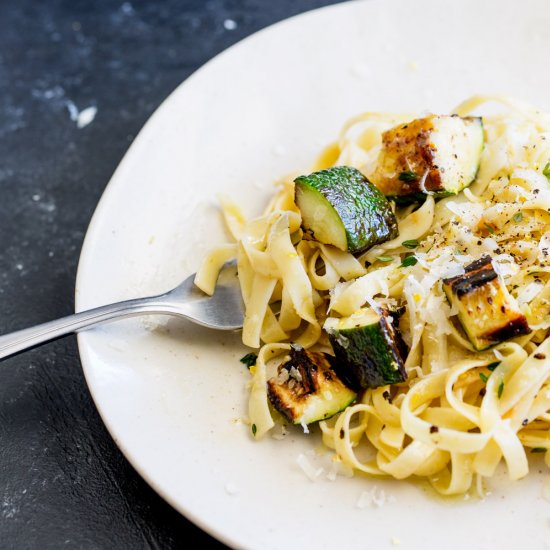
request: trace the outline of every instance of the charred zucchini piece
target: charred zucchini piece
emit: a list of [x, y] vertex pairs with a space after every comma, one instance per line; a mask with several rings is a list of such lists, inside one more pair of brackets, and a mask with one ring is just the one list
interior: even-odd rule
[[397, 222], [390, 203], [382, 193], [357, 169], [345, 166], [331, 168], [296, 178], [295, 183], [295, 199], [302, 216], [302, 225], [306, 235], [322, 243], [332, 245], [342, 250], [357, 253], [398, 236]]
[[465, 268], [465, 274], [443, 280], [443, 288], [451, 305], [456, 307], [458, 311], [458, 318], [469, 339], [476, 350], [482, 351], [498, 343], [513, 337], [527, 334], [531, 332], [526, 318], [520, 310], [515, 299], [510, 295], [501, 277], [497, 274], [492, 265], [490, 256], [484, 256]]
[[403, 364], [408, 352], [407, 347], [400, 334], [398, 327], [399, 313], [390, 314], [385, 308], [380, 314], [372, 309], [366, 309], [345, 318], [329, 318], [325, 321], [324, 328], [327, 332], [336, 356], [334, 368], [339, 377], [348, 385], [356, 390], [378, 387], [383, 385], [402, 382], [408, 377]]
[[371, 179], [386, 196], [394, 198], [398, 202], [411, 202], [424, 198], [427, 193], [443, 196], [456, 194], [473, 182], [478, 170], [484, 143], [484, 131], [481, 117], [460, 117], [456, 115], [432, 115], [395, 127], [385, 132], [382, 137], [382, 148], [379, 155], [377, 168]]
[[277, 376], [268, 380], [267, 385], [269, 398], [273, 406], [292, 424], [308, 424], [328, 418], [343, 410], [357, 398], [357, 394], [352, 390], [344, 385], [332, 368], [331, 361], [332, 357], [327, 354], [307, 351], [301, 347], [293, 346], [290, 353], [290, 359], [279, 367]]

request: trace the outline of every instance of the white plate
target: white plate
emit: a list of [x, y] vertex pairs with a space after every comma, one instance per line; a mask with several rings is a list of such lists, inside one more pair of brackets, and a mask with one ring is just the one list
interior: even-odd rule
[[[309, 165], [319, 148], [335, 137], [345, 118], [365, 110], [430, 110], [446, 112], [468, 95], [478, 92], [508, 93], [550, 109], [548, 64], [550, 13], [546, 0], [500, 1], [375, 0], [338, 5], [293, 18], [248, 38], [211, 61], [176, 90], [148, 122], [116, 171], [95, 213], [83, 248], [77, 283], [77, 309], [168, 289], [196, 269], [207, 247], [225, 240], [216, 205], [215, 194], [221, 191], [241, 200], [250, 213], [259, 213], [277, 177]], [[441, 501], [414, 484], [360, 478], [310, 482], [296, 465], [296, 455], [315, 447], [315, 438], [295, 432], [283, 441], [252, 441], [248, 428], [236, 420], [246, 413], [246, 370], [237, 360], [245, 352], [237, 336], [210, 332], [173, 319], [152, 330], [152, 321], [135, 320], [114, 324], [78, 336], [85, 374], [100, 413], [117, 443], [138, 471], [170, 503], [194, 522], [231, 546], [259, 549], [384, 549], [401, 541], [404, 548], [444, 547], [449, 548], [517, 548], [523, 543], [536, 550], [550, 540], [550, 503], [542, 498], [543, 464], [536, 462], [528, 479], [511, 484], [503, 476], [492, 482], [492, 494], [484, 501]], [[382, 507], [360, 509], [356, 505], [361, 493], [377, 486], [393, 498]]]

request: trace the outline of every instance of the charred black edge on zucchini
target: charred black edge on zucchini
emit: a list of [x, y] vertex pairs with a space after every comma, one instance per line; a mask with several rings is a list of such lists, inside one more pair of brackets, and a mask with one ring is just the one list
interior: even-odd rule
[[[452, 292], [460, 299], [472, 292], [499, 277], [492, 264], [492, 259], [488, 254], [484, 256], [465, 267], [465, 274], [442, 280], [444, 284], [449, 286]], [[493, 342], [498, 342], [522, 335], [529, 334], [531, 330], [526, 319], [523, 315], [511, 320], [503, 326], [490, 333], [484, 335], [484, 337]]]
[[497, 274], [492, 265], [492, 260], [490, 256], [484, 254], [484, 256], [465, 267], [465, 274], [442, 280], [443, 283], [449, 286], [454, 294], [461, 297], [484, 285], [488, 282], [497, 278]]

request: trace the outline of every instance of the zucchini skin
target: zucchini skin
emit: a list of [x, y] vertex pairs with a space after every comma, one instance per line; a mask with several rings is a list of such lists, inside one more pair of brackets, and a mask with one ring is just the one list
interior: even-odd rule
[[[267, 381], [267, 393], [272, 406], [284, 416], [291, 424], [308, 424], [329, 418], [341, 411], [354, 402], [357, 397], [357, 393], [344, 384], [333, 368], [333, 357], [328, 354], [308, 351], [299, 346], [291, 346], [290, 359], [278, 368], [278, 376], [286, 369], [288, 375], [287, 380], [283, 382], [278, 381], [276, 377]], [[293, 369], [298, 379], [290, 377]]]
[[389, 319], [390, 315], [387, 310], [382, 310], [379, 321], [369, 325], [345, 329], [333, 329], [328, 332], [330, 341], [334, 350], [336, 359], [334, 369], [340, 378], [350, 387], [357, 391], [403, 382], [408, 378], [404, 365], [408, 349], [397, 327], [399, 313], [392, 313], [393, 321]]
[[526, 318], [518, 308], [514, 300], [509, 294], [504, 284], [492, 266], [492, 260], [490, 256], [486, 255], [465, 267], [465, 274], [443, 280], [443, 288], [448, 300], [451, 305], [456, 305], [458, 309], [458, 318], [469, 340], [477, 351], [483, 351], [502, 341], [518, 336], [529, 334], [531, 330]]
[[[300, 176], [294, 180], [297, 187], [304, 186], [314, 189], [324, 197], [336, 212], [345, 230], [347, 241], [347, 250], [352, 253], [359, 253], [378, 244], [398, 237], [398, 229], [397, 222], [390, 203], [381, 191], [375, 186], [357, 169], [346, 166], [339, 166], [313, 173], [306, 176]], [[303, 223], [304, 232], [315, 239], [315, 227], [309, 226]], [[296, 203], [300, 209], [300, 197], [297, 192]]]

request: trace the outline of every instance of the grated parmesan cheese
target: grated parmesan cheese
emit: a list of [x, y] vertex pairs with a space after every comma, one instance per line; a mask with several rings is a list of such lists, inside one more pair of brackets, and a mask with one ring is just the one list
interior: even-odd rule
[[307, 456], [302, 453], [300, 453], [297, 458], [297, 463], [302, 470], [306, 475], [310, 481], [316, 481], [323, 472], [323, 468], [316, 468], [310, 461]]
[[375, 484], [370, 490], [366, 491], [362, 491], [356, 503], [356, 508], [363, 509], [369, 507], [375, 507], [380, 508], [387, 503], [391, 503], [396, 501], [396, 498], [392, 495], [386, 495], [385, 489], [379, 489]]

